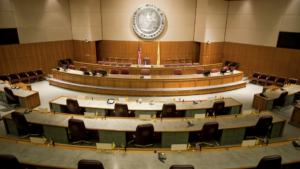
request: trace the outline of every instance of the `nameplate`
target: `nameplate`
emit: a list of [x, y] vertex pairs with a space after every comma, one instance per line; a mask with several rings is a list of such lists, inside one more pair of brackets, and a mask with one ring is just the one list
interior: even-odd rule
[[215, 97], [208, 97], [207, 100], [210, 101], [214, 101], [215, 99]]
[[171, 147], [172, 152], [173, 151], [177, 151], [186, 150], [187, 148], [187, 144], [172, 144]]
[[31, 143], [40, 144], [44, 144], [44, 139], [43, 138], [31, 137], [30, 136], [30, 141]]
[[119, 102], [126, 102], [126, 98], [119, 98]]
[[144, 79], [151, 79], [151, 76], [144, 76]]
[[205, 118], [206, 115], [204, 114], [195, 114], [195, 117], [196, 119]]
[[96, 143], [97, 150], [98, 149], [104, 150], [111, 149], [112, 149], [112, 144], [110, 143]]
[[85, 96], [83, 95], [77, 95], [77, 99], [85, 99]]
[[151, 115], [147, 114], [140, 114], [139, 117], [139, 119], [144, 120], [151, 119]]
[[252, 114], [252, 110], [244, 110], [242, 114], [244, 115], [248, 115]]
[[96, 116], [95, 113], [91, 112], [84, 112], [84, 116], [90, 118], [94, 118]]
[[245, 146], [255, 146], [256, 140], [247, 140], [242, 142], [242, 147]]
[[42, 113], [47, 113], [47, 112], [46, 108], [38, 108], [39, 112]]

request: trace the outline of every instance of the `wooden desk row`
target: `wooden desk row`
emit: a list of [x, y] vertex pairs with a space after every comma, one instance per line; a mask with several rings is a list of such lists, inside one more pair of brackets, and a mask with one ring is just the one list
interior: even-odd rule
[[203, 148], [201, 152], [198, 150], [193, 151], [192, 149], [178, 153], [168, 150], [163, 150], [166, 154], [167, 158], [164, 163], [160, 162], [157, 158], [158, 155], [152, 151], [131, 149], [127, 149], [126, 153], [123, 149], [102, 152], [94, 147], [65, 145], [58, 144], [54, 147], [43, 144], [34, 145], [26, 140], [15, 139], [13, 138], [0, 137], [0, 148], [2, 154], [12, 154], [18, 159], [20, 163], [38, 167], [37, 169], [51, 168], [60, 169], [77, 169], [78, 162], [83, 159], [96, 160], [101, 161], [106, 169], [113, 169], [120, 168], [124, 169], [133, 168], [143, 168], [146, 166], [150, 168], [169, 169], [171, 165], [178, 164], [182, 165], [187, 164], [193, 165], [196, 169], [205, 168], [234, 168], [236, 169], [255, 168], [262, 157], [278, 154], [282, 157], [282, 164], [286, 169], [299, 168], [300, 156], [300, 151], [298, 151], [291, 145], [291, 141], [299, 141], [299, 139], [292, 139], [276, 142], [269, 143], [269, 146], [261, 145], [263, 146], [257, 145], [251, 148], [237, 146], [225, 147]]
[[[24, 90], [21, 88], [19, 89], [12, 89], [13, 93], [18, 97], [20, 104], [20, 106], [25, 108], [29, 108], [31, 109], [40, 105], [41, 104], [39, 94], [39, 92], [31, 90], [30, 91], [26, 90]], [[0, 84], [0, 101], [1, 101], [7, 104], [10, 104], [10, 102], [6, 95], [5, 96], [4, 87], [11, 87], [8, 85], [4, 84]]]
[[[172, 144], [187, 144], [190, 142], [196, 141], [199, 139], [193, 140], [189, 139], [189, 135], [195, 132], [201, 132], [204, 123], [214, 121], [219, 122], [219, 132], [217, 138], [216, 138], [221, 146], [235, 144], [241, 144], [245, 136], [246, 127], [254, 127], [261, 116], [268, 115], [273, 116], [272, 128], [271, 129], [270, 138], [281, 137], [283, 132], [286, 120], [283, 118], [269, 111], [265, 111], [258, 115], [253, 115], [249, 116], [243, 115], [235, 115], [219, 116], [216, 118], [205, 118], [200, 120], [192, 118], [187, 118], [183, 120], [180, 118], [165, 118], [161, 121], [157, 119], [152, 119], [149, 121], [144, 121], [134, 118], [122, 118], [112, 117], [92, 119], [79, 115], [74, 116], [74, 118], [83, 120], [87, 129], [93, 131], [98, 131], [99, 135], [99, 143], [115, 143], [117, 147], [121, 147], [122, 144], [125, 144], [130, 141], [126, 134], [128, 132], [135, 132], [137, 126], [141, 124], [153, 124], [156, 133], [161, 133], [161, 141], [160, 139], [161, 148], [170, 148]], [[47, 114], [38, 113], [38, 111], [33, 111], [34, 112], [25, 115], [28, 122], [44, 126], [43, 127], [45, 136], [48, 140], [51, 138], [54, 142], [59, 143], [67, 144], [70, 142], [67, 130], [68, 126], [68, 121], [71, 117], [71, 115], [57, 113], [54, 115], [53, 113]], [[21, 134], [11, 118], [11, 113], [3, 117], [7, 134], [19, 135]], [[191, 120], [195, 125], [188, 128], [187, 120]], [[19, 112], [24, 112], [25, 109], [20, 109]]]
[[[198, 104], [195, 104], [191, 101], [175, 101], [177, 111], [183, 111], [182, 114], [183, 117], [193, 117], [197, 114], [205, 114], [207, 110], [212, 108], [215, 101], [223, 100], [225, 103], [225, 107], [226, 109], [225, 114], [231, 115], [234, 114], [241, 114], [242, 107], [242, 103], [239, 102], [231, 98], [226, 98], [222, 99], [217, 99], [214, 101], [201, 100], [197, 100]], [[102, 116], [102, 114], [107, 113], [105, 114], [114, 116], [108, 112], [114, 109], [115, 104], [107, 104], [107, 100], [101, 100], [93, 99], [95, 100], [88, 99], [84, 100], [71, 97], [62, 96], [50, 101], [49, 103], [52, 110], [56, 112], [67, 113], [69, 112], [67, 108], [66, 102], [67, 98], [73, 98], [78, 100], [79, 106], [86, 109], [86, 112], [91, 112], [98, 113], [98, 116]], [[135, 117], [139, 117], [140, 114], [150, 114], [152, 117], [158, 111], [162, 111], [163, 104], [167, 102], [162, 101], [158, 102], [154, 101], [154, 105], [150, 105], [149, 102], [143, 102], [140, 104], [135, 101], [129, 101], [123, 103], [127, 103], [129, 110], [135, 111]], [[119, 102], [118, 100], [114, 102]]]
[[[253, 100], [252, 107], [256, 109], [265, 110], [270, 110], [270, 112], [273, 108], [273, 106], [274, 100], [278, 99], [281, 93], [284, 92], [284, 91], [281, 91], [281, 89], [274, 86], [275, 92], [267, 93], [266, 94], [267, 98], [265, 97], [260, 96], [260, 94], [255, 94]], [[296, 93], [300, 92], [300, 85], [292, 85], [288, 87], [285, 87], [285, 92], [286, 91], [288, 91], [288, 95], [285, 101], [284, 106], [284, 107], [292, 104], [294, 100], [295, 96]]]
[[213, 70], [211, 69], [216, 68], [220, 71], [223, 67], [223, 63], [219, 63], [207, 65], [192, 66], [178, 67], [165, 67], [162, 65], [152, 65], [152, 67], [141, 65], [138, 67], [137, 65], [133, 65], [129, 67], [121, 66], [102, 65], [96, 64], [87, 63], [74, 61], [74, 65], [76, 70], [79, 70], [80, 67], [83, 66], [87, 67], [87, 69], [90, 73], [91, 69], [97, 70], [95, 69], [99, 68], [103, 68], [102, 69], [107, 71], [108, 72], [112, 69], [118, 69], [119, 72], [121, 72], [121, 69], [124, 68], [128, 68], [130, 72], [131, 75], [140, 75], [142, 69], [150, 69], [150, 74], [153, 75], [173, 75], [175, 69], [182, 69], [184, 75], [194, 74], [198, 68], [202, 68], [205, 70]]

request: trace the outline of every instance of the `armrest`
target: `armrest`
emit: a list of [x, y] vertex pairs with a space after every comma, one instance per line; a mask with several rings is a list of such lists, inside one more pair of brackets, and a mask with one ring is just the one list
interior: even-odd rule
[[37, 76], [39, 75], [35, 72], [33, 73]]
[[267, 80], [271, 77], [267, 77], [266, 80]]
[[258, 79], [260, 79], [261, 75], [260, 76], [259, 74]]

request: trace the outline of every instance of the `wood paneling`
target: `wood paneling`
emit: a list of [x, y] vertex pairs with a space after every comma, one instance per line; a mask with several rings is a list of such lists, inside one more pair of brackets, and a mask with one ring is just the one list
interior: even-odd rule
[[51, 73], [51, 68], [58, 66], [58, 60], [70, 58], [74, 61], [73, 45], [72, 40], [68, 41], [61, 41], [49, 42], [35, 43], [27, 44], [5, 45], [0, 45], [0, 74], [15, 73], [32, 70], [41, 68], [47, 73]]
[[204, 43], [200, 43], [200, 51], [199, 60], [200, 64], [204, 64], [202, 65], [209, 64], [220, 63], [222, 62], [222, 58], [224, 46], [224, 42], [218, 42], [214, 43], [209, 43], [211, 44]]
[[[103, 60], [104, 57], [127, 58], [138, 58], [138, 41], [111, 41], [103, 40], [105, 41], [100, 41], [96, 43], [96, 47], [98, 60]], [[181, 58], [191, 59], [195, 62], [199, 62], [199, 57], [200, 45], [196, 42], [189, 41], [185, 42], [160, 42], [160, 63], [164, 65], [164, 59]], [[157, 41], [153, 42], [147, 42], [141, 41], [142, 60], [145, 57], [150, 57], [152, 65], [156, 65], [157, 57], [157, 53], [158, 43]]]
[[284, 76], [290, 78], [295, 78], [300, 79], [300, 72], [299, 68], [300, 62], [300, 50], [270, 47], [252, 45], [233, 43], [225, 42], [224, 45], [223, 60], [223, 64], [226, 60], [239, 62], [239, 67], [238, 69], [244, 72], [246, 77], [256, 71], [263, 73], [272, 74], [280, 76]]
[[91, 41], [89, 42], [73, 40], [74, 50], [75, 57], [74, 55], [74, 57], [76, 61], [86, 62], [89, 63], [97, 63], [96, 43], [95, 41]]

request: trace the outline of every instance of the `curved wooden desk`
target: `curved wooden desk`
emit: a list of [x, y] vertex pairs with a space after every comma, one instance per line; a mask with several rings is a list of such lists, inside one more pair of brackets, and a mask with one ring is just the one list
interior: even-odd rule
[[94, 76], [90, 75], [83, 75], [82, 71], [72, 70], [65, 71], [52, 69], [53, 78], [49, 80], [49, 84], [70, 89], [89, 92], [101, 93], [105, 94], [126, 95], [160, 96], [177, 95], [188, 95], [209, 93], [225, 91], [241, 88], [246, 86], [246, 82], [242, 81], [243, 76], [243, 72], [239, 71], [235, 71], [232, 73], [225, 73], [225, 75], [221, 75], [220, 73], [212, 73], [211, 76], [205, 77], [202, 75], [187, 75], [175, 76], [171, 75], [159, 76], [152, 76], [148, 79], [142, 78], [138, 75], [113, 75], [109, 74], [109, 76], [101, 77], [98, 75]]
[[205, 70], [213, 70], [211, 69], [216, 68], [220, 71], [223, 67], [223, 63], [219, 63], [206, 65], [193, 66], [175, 67], [165, 67], [162, 65], [152, 65], [149, 67], [150, 66], [141, 65], [138, 67], [137, 65], [133, 65], [129, 67], [121, 66], [117, 66], [103, 65], [87, 63], [74, 61], [75, 69], [78, 70], [79, 70], [80, 67], [83, 66], [87, 67], [87, 70], [90, 71], [93, 69], [102, 68], [102, 69], [107, 71], [108, 72], [112, 69], [118, 69], [119, 73], [120, 73], [122, 68], [128, 68], [130, 72], [131, 75], [140, 75], [142, 69], [149, 69], [151, 75], [173, 75], [175, 69], [182, 69], [184, 75], [194, 74], [198, 68], [202, 68]]

